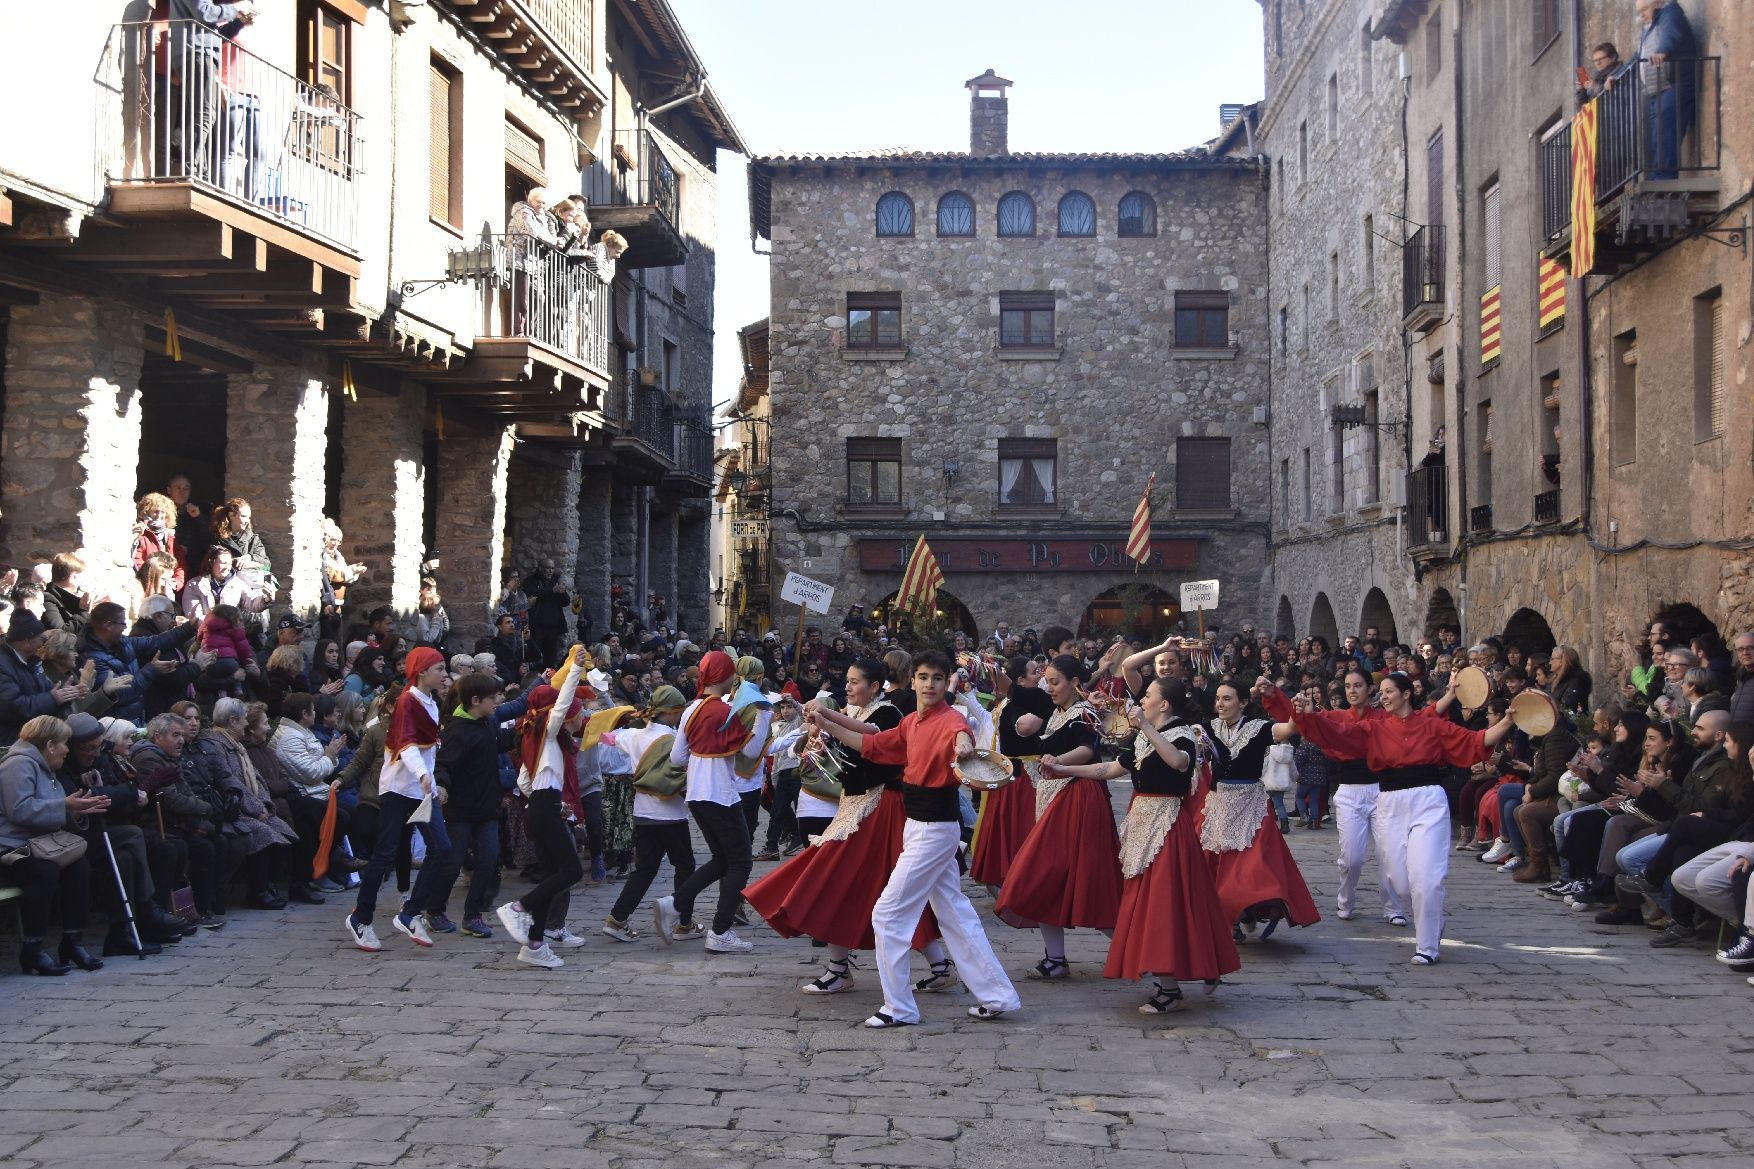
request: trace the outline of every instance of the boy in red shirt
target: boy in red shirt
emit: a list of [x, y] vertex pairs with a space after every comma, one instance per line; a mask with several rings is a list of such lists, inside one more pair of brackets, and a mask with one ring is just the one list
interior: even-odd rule
[[902, 792], [907, 815], [901, 854], [872, 913], [878, 971], [884, 993], [884, 1006], [864, 1022], [870, 1028], [917, 1024], [920, 1018], [910, 980], [909, 957], [913, 934], [925, 907], [931, 905], [952, 960], [978, 1004], [967, 1011], [972, 1018], [991, 1019], [1020, 1008], [1020, 1000], [998, 961], [977, 914], [962, 889], [956, 853], [960, 838], [959, 782], [951, 766], [956, 759], [974, 753], [971, 731], [964, 717], [946, 701], [952, 666], [946, 654], [930, 650], [913, 661], [913, 687], [918, 707], [893, 730], [865, 734], [863, 724], [811, 702], [807, 710], [817, 725], [874, 764], [904, 764]]

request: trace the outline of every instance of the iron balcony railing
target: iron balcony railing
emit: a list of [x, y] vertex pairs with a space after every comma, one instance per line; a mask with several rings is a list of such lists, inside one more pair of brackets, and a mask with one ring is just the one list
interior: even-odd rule
[[1569, 229], [1571, 218], [1573, 163], [1571, 144], [1571, 127], [1568, 122], [1542, 142], [1540, 152], [1542, 211], [1542, 239], [1550, 242], [1562, 235]]
[[118, 24], [112, 28], [96, 77], [100, 100], [98, 144], [100, 173], [110, 185], [187, 184], [228, 198], [290, 226], [350, 250], [357, 244], [357, 183], [364, 157], [359, 118], [330, 86], [308, 84], [195, 21]]
[[667, 394], [660, 388], [653, 386], [640, 386], [634, 391], [631, 430], [633, 436], [666, 460], [674, 461], [676, 433], [672, 407]]
[[1598, 99], [1597, 200], [1609, 198], [1634, 179], [1665, 180], [1692, 173], [1718, 169], [1721, 152], [1719, 58], [1712, 57], [1665, 61], [1661, 66], [1645, 60], [1633, 61]]
[[1555, 489], [1534, 495], [1533, 512], [1534, 522], [1541, 524], [1557, 523], [1560, 519], [1561, 503], [1560, 490]]
[[1469, 512], [1470, 531], [1474, 533], [1489, 532], [1493, 530], [1493, 509], [1491, 504], [1483, 504], [1472, 507]]
[[591, 206], [654, 206], [673, 228], [679, 227], [679, 187], [676, 171], [649, 131], [636, 129], [615, 132], [609, 157], [593, 168], [588, 177], [586, 195]]
[[1408, 517], [1410, 546], [1417, 547], [1444, 543], [1446, 539], [1448, 504], [1447, 466], [1442, 462], [1420, 467], [1408, 472]]
[[595, 257], [581, 249], [562, 251], [526, 234], [495, 234], [485, 228], [475, 246], [450, 251], [447, 262], [447, 278], [454, 282], [468, 282], [480, 290], [478, 337], [531, 340], [602, 373], [607, 374], [613, 325], [611, 291], [597, 274]]
[[713, 435], [710, 428], [697, 421], [681, 420], [675, 423], [675, 459], [678, 471], [709, 483], [713, 476]]
[[1403, 247], [1403, 318], [1410, 317], [1422, 307], [1442, 304], [1444, 299], [1444, 229], [1442, 225], [1429, 225], [1418, 228]]

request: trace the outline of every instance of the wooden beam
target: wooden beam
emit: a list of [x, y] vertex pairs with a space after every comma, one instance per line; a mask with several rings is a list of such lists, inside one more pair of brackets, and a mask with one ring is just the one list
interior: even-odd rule
[[[179, 344], [185, 363], [192, 364], [216, 373], [245, 375], [253, 372], [256, 366], [252, 361], [186, 336], [179, 329]], [[147, 324], [144, 335], [144, 346], [148, 353], [160, 353], [164, 352], [165, 330], [160, 326]]]
[[[188, 225], [124, 229], [88, 227], [81, 235], [79, 246], [69, 256], [75, 260], [100, 263], [115, 261], [161, 263], [192, 261], [232, 260], [240, 242], [229, 225], [210, 221]], [[245, 256], [252, 253], [246, 238]]]
[[168, 278], [154, 283], [169, 291], [194, 296], [238, 294], [297, 293], [320, 297], [324, 291], [324, 268], [313, 261], [297, 260], [268, 272], [201, 276], [185, 278]]

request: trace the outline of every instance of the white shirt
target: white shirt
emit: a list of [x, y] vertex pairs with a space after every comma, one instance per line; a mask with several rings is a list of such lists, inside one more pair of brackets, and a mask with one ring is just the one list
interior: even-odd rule
[[[408, 744], [399, 754], [392, 756], [386, 751], [379, 777], [379, 793], [390, 792], [415, 800], [423, 799], [428, 793], [422, 786], [422, 777], [433, 775], [437, 747], [436, 743], [429, 745]], [[404, 693], [412, 693], [425, 708], [435, 723], [439, 723], [438, 708], [435, 700], [417, 687], [411, 687]]]
[[581, 677], [581, 672], [575, 669], [569, 672], [545, 723], [543, 734], [544, 738], [535, 775], [531, 775], [525, 770], [521, 770], [517, 781], [519, 789], [527, 794], [534, 791], [545, 790], [562, 791], [565, 773], [564, 754], [558, 740], [558, 735], [576, 693]]
[[[679, 766], [686, 766], [688, 778], [686, 796], [688, 802], [708, 802], [726, 806], [734, 806], [740, 803], [741, 782], [735, 771], [734, 757], [695, 758], [690, 751], [686, 734], [678, 730], [671, 754], [671, 762]], [[759, 710], [749, 739], [738, 754], [744, 757], [757, 759], [762, 754], [772, 710]], [[685, 710], [680, 725], [686, 727], [698, 708], [706, 699], [697, 699]], [[758, 780], [754, 790], [760, 790]]]
[[[646, 754], [660, 739], [677, 734], [677, 729], [662, 724], [654, 723], [644, 727], [625, 729], [614, 732], [614, 746], [627, 756], [631, 764], [630, 770], [635, 771]], [[673, 822], [687, 820], [688, 815], [682, 792], [666, 798], [638, 788], [634, 788], [633, 813], [636, 819]]]

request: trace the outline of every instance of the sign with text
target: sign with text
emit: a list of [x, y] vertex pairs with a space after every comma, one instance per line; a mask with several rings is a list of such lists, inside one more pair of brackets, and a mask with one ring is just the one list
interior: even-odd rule
[[818, 614], [827, 614], [833, 598], [834, 588], [826, 583], [815, 580], [796, 572], [788, 572], [780, 594], [781, 600], [793, 603]]
[[733, 519], [731, 523], [731, 532], [733, 539], [739, 540], [754, 541], [765, 539], [768, 534], [768, 522], [764, 519]]
[[1185, 582], [1180, 586], [1180, 604], [1183, 611], [1208, 611], [1217, 608], [1221, 583], [1217, 580]]
[[[1134, 570], [1134, 560], [1125, 553], [1125, 534], [1112, 537], [1056, 537], [1043, 539], [927, 537], [939, 565], [945, 573], [998, 572], [1126, 572]], [[864, 539], [858, 541], [859, 568], [867, 572], [903, 572], [914, 540]], [[1150, 556], [1141, 567], [1148, 569], [1189, 568], [1197, 562], [1199, 543], [1193, 540], [1154, 540]]]

